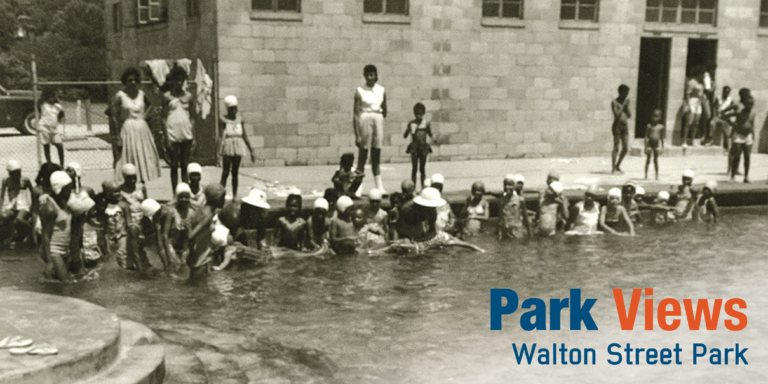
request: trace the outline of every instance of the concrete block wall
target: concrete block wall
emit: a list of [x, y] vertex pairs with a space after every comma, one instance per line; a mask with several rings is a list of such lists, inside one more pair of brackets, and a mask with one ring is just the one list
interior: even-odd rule
[[636, 104], [637, 72], [641, 37], [671, 37], [672, 45], [667, 126], [674, 126], [674, 111], [679, 107], [683, 91], [688, 38], [719, 38], [717, 83], [753, 87], [757, 100], [759, 127], [763, 125], [767, 95], [763, 90], [768, 83], [762, 51], [768, 39], [758, 35], [758, 1], [740, 0], [719, 3], [718, 26], [704, 36], [697, 32], [651, 31], [644, 27], [645, 1], [601, 2], [598, 23], [560, 22], [560, 0], [526, 1], [524, 20], [501, 26], [486, 26], [481, 16], [481, 0], [411, 0], [409, 16], [397, 24], [364, 20], [362, 2], [346, 0], [303, 0], [300, 20], [265, 20], [251, 13], [249, 0], [218, 1], [216, 20], [221, 98], [231, 93], [239, 97], [248, 133], [258, 149], [256, 165], [334, 164], [342, 152], [355, 151], [351, 123], [352, 99], [355, 87], [363, 83], [362, 66], [372, 63], [379, 68], [380, 83], [387, 88], [389, 112], [385, 125], [384, 162], [409, 161], [405, 152], [408, 142], [401, 137], [406, 123], [412, 118], [412, 107], [417, 101], [426, 104], [438, 145], [434, 145], [433, 160], [606, 155], [612, 146], [610, 100], [616, 96], [616, 87], [623, 82], [632, 88], [633, 112]]

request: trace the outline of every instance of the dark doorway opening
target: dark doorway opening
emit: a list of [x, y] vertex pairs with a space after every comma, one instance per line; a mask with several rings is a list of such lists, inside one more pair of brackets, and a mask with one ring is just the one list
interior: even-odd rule
[[695, 137], [689, 136], [691, 140], [701, 138], [703, 141], [711, 138], [711, 132], [709, 132], [710, 122], [712, 116], [711, 109], [712, 101], [716, 91], [715, 87], [717, 50], [718, 41], [711, 39], [689, 39], [686, 66], [686, 84], [690, 77], [697, 73], [697, 68], [701, 73], [708, 72], [711, 79], [710, 90], [706, 89], [707, 83], [702, 84], [705, 88], [702, 103], [703, 108], [698, 130], [694, 130]]
[[645, 136], [646, 125], [650, 123], [653, 111], [658, 108], [662, 110], [662, 122], [666, 121], [671, 47], [671, 38], [647, 38], [643, 37], [641, 41], [637, 95], [637, 107], [635, 127], [635, 137], [640, 138]]
[[[709, 65], [714, 64], [716, 69], [718, 40], [706, 39], [689, 39], [688, 42], [687, 61], [686, 66], [686, 76], [690, 77], [696, 67], [702, 67], [707, 68]], [[715, 71], [713, 68], [710, 73], [714, 81], [715, 78]]]

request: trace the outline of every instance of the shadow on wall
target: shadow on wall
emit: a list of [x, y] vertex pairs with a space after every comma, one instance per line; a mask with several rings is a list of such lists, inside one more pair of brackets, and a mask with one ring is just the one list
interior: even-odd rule
[[683, 144], [682, 135], [682, 129], [684, 122], [683, 105], [681, 104], [676, 113], [673, 127], [672, 132], [671, 140], [670, 141], [673, 146], [679, 146]]
[[762, 128], [759, 132], [757, 137], [758, 143], [757, 149], [758, 153], [768, 153], [768, 118], [766, 118]]

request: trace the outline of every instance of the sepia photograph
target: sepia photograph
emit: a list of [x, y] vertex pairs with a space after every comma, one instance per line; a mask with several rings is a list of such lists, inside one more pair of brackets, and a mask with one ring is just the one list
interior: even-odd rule
[[768, 0], [0, 0], [0, 384], [195, 384], [694, 383], [768, 383], [768, 255], [768, 145]]

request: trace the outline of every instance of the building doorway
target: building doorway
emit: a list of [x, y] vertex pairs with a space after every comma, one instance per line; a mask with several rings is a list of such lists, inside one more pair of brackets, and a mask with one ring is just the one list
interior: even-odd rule
[[662, 121], [666, 121], [671, 47], [671, 38], [650, 38], [642, 37], [641, 42], [637, 94], [635, 130], [635, 138], [641, 138], [645, 136], [646, 125], [650, 123], [653, 111], [658, 108], [662, 110]]
[[705, 140], [710, 139], [709, 128], [709, 123], [712, 115], [711, 110], [711, 101], [714, 97], [715, 91], [716, 64], [718, 40], [710, 39], [688, 39], [688, 46], [686, 68], [686, 81], [698, 71], [704, 71], [708, 72], [711, 78], [710, 89], [706, 89], [707, 83], [703, 84], [705, 88], [702, 104], [703, 109], [698, 129], [694, 131], [696, 137], [690, 137], [691, 140], [700, 139]]

